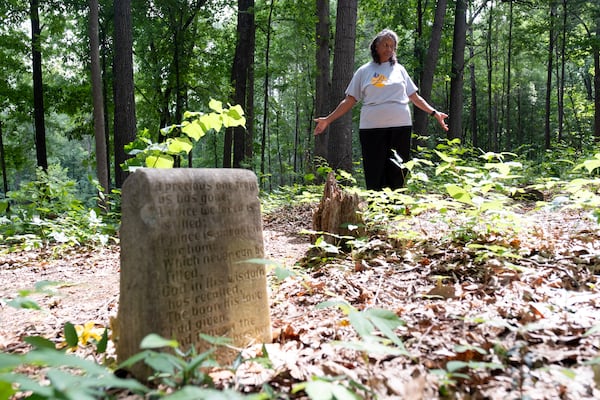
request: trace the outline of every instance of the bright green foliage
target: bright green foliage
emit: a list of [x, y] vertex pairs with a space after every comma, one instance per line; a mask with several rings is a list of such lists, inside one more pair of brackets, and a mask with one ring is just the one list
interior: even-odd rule
[[[390, 311], [382, 309], [370, 308], [363, 311], [358, 310], [345, 301], [327, 301], [318, 305], [318, 308], [332, 307], [337, 307], [347, 315], [349, 322], [363, 340], [362, 342], [336, 342], [341, 346], [354, 349], [368, 354], [403, 355], [409, 355], [404, 346], [403, 342], [396, 334], [394, 330], [405, 324], [397, 315]], [[379, 336], [376, 332], [380, 332], [384, 337]]]
[[51, 244], [56, 244], [63, 246], [84, 245], [88, 246], [99, 245], [106, 245], [112, 235], [116, 232], [117, 226], [115, 221], [110, 219], [113, 215], [106, 216], [100, 208], [87, 208], [83, 202], [76, 196], [77, 190], [77, 184], [66, 177], [66, 171], [56, 166], [51, 166], [47, 172], [37, 170], [37, 179], [23, 184], [19, 190], [8, 192], [7, 199], [1, 202], [4, 215], [0, 216], [0, 235], [3, 245], [0, 249], [9, 250], [38, 248]]
[[187, 156], [192, 150], [195, 144], [210, 131], [219, 132], [223, 128], [245, 126], [246, 121], [243, 110], [239, 105], [224, 107], [221, 102], [211, 99], [208, 107], [213, 111], [209, 113], [193, 112], [185, 112], [183, 121], [179, 124], [168, 126], [160, 130], [161, 136], [165, 137], [164, 141], [157, 143], [152, 142], [151, 133], [146, 129], [139, 134], [135, 141], [126, 146], [126, 151], [135, 157], [126, 161], [122, 167], [130, 172], [140, 167], [155, 168], [173, 168], [178, 157]]

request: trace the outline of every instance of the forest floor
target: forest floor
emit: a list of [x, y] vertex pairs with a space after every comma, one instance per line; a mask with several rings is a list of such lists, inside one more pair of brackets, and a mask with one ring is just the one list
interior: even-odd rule
[[[240, 392], [256, 392], [266, 381], [277, 391], [294, 399], [302, 396], [288, 393], [294, 384], [316, 377], [343, 377], [338, 383], [357, 389], [360, 398], [399, 399], [600, 399], [600, 369], [587, 362], [600, 356], [600, 291], [597, 284], [600, 271], [600, 228], [586, 213], [570, 210], [524, 210], [519, 223], [528, 227], [503, 248], [515, 248], [521, 256], [501, 255], [497, 247], [464, 246], [443, 240], [445, 227], [431, 211], [411, 219], [422, 236], [419, 240], [396, 242], [384, 237], [372, 237], [369, 249], [358, 258], [349, 254], [327, 257], [313, 253], [308, 236], [299, 232], [310, 228], [311, 206], [289, 206], [264, 217], [265, 256], [296, 272], [280, 282], [270, 275], [270, 300], [274, 342], [265, 345], [273, 366], [269, 370], [250, 362], [237, 369], [236, 376], [215, 373], [215, 379], [225, 386], [233, 382]], [[65, 322], [82, 325], [92, 320], [97, 327], [107, 327], [117, 311], [119, 291], [119, 247], [115, 246], [89, 251], [73, 251], [55, 254], [48, 250], [0, 255], [0, 352], [27, 352], [24, 336], [40, 335], [61, 343]], [[316, 307], [332, 299], [349, 303], [359, 312], [375, 308], [393, 311], [405, 324], [396, 331], [405, 348], [390, 346], [383, 349], [360, 342], [352, 323], [339, 307]], [[30, 296], [42, 307], [41, 311], [11, 308], [7, 303], [22, 289], [30, 289], [43, 280], [61, 282], [51, 293]], [[262, 351], [259, 346], [247, 349], [247, 353]]]

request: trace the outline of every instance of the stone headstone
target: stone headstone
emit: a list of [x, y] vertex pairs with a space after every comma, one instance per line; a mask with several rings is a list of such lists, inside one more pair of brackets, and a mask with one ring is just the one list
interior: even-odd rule
[[[199, 351], [207, 350], [208, 344], [199, 338], [199, 333], [233, 339], [233, 346], [243, 347], [253, 343], [262, 343], [271, 341], [271, 334], [265, 265], [245, 261], [264, 257], [261, 214], [256, 176], [250, 171], [238, 169], [140, 169], [127, 178], [122, 188], [121, 263], [120, 294], [118, 318], [117, 356], [119, 363], [140, 352], [140, 342], [148, 334], [155, 333], [169, 339], [176, 339], [184, 351], [192, 345]], [[234, 356], [223, 349], [217, 353], [220, 361], [226, 362]], [[140, 367], [133, 375], [145, 375], [144, 369]]]

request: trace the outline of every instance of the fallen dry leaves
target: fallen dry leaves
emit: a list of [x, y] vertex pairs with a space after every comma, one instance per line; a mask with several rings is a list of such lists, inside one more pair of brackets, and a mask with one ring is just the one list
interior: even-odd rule
[[[300, 398], [306, 394], [290, 394], [295, 384], [317, 377], [340, 379], [340, 384], [351, 385], [363, 398], [398, 399], [458, 398], [463, 399], [600, 399], [600, 370], [585, 363], [599, 356], [600, 336], [600, 295], [597, 285], [600, 257], [600, 233], [597, 223], [574, 211], [524, 213], [521, 223], [528, 227], [502, 245], [521, 257], [498, 257], [498, 249], [461, 244], [444, 240], [444, 226], [427, 213], [411, 217], [418, 226], [421, 240], [391, 242], [382, 236], [374, 237], [368, 254], [357, 258], [350, 254], [328, 258], [309, 250], [308, 237], [297, 233], [310, 223], [310, 207], [291, 207], [265, 217], [265, 254], [296, 273], [282, 281], [270, 276], [270, 297], [274, 342], [245, 349], [246, 355], [264, 355], [265, 349], [272, 364], [268, 369], [258, 363], [246, 363], [234, 373], [214, 373], [221, 385], [235, 385], [241, 392], [255, 392], [266, 382], [285, 397]], [[104, 327], [116, 312], [118, 296], [118, 247], [83, 253], [76, 252], [58, 257], [37, 252], [8, 255], [0, 257], [1, 298], [11, 298], [17, 290], [44, 279], [62, 282], [55, 295], [38, 298], [44, 311], [14, 310], [2, 302], [0, 312], [0, 350], [7, 352], [26, 351], [21, 338], [38, 333], [60, 342], [63, 323], [84, 324], [91, 320]], [[360, 340], [346, 315], [337, 307], [318, 308], [319, 303], [340, 299], [360, 311], [377, 308], [393, 311], [405, 324], [394, 332], [402, 339], [407, 354], [363, 351], [346, 345]]]

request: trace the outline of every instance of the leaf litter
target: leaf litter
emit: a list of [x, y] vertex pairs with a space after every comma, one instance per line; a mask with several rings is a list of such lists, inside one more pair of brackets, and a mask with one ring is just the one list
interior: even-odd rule
[[[233, 381], [241, 392], [256, 392], [267, 382], [284, 397], [306, 398], [308, 390], [292, 393], [295, 384], [318, 379], [329, 379], [357, 393], [360, 398], [399, 399], [459, 398], [464, 399], [587, 399], [600, 398], [600, 369], [598, 365], [600, 338], [600, 294], [597, 286], [600, 257], [600, 231], [597, 223], [578, 210], [525, 211], [520, 217], [521, 230], [508, 240], [499, 238], [470, 243], [447, 239], [453, 230], [432, 210], [411, 219], [409, 228], [419, 233], [418, 238], [393, 240], [383, 232], [370, 238], [368, 250], [333, 256], [316, 252], [301, 230], [310, 228], [312, 207], [300, 204], [272, 212], [264, 218], [265, 255], [294, 272], [281, 281], [271, 274], [269, 278], [273, 342], [244, 349], [246, 356], [267, 354], [272, 364], [269, 369], [257, 363], [246, 363], [234, 373], [215, 374], [215, 380], [225, 387]], [[60, 343], [65, 322], [82, 325], [92, 321], [98, 327], [108, 326], [118, 307], [119, 249], [115, 246], [89, 251], [75, 251], [56, 255], [44, 250], [1, 255], [0, 261], [0, 299], [0, 351], [25, 352], [24, 336], [41, 335]], [[323, 302], [343, 301], [359, 313], [375, 309], [390, 310], [404, 323], [393, 330], [402, 344], [366, 341], [360, 338], [349, 316], [339, 307], [319, 307]], [[6, 304], [21, 289], [30, 288], [42, 280], [59, 283], [49, 292], [34, 296], [42, 310], [17, 310]]]

